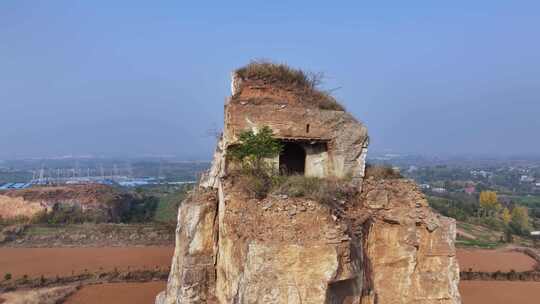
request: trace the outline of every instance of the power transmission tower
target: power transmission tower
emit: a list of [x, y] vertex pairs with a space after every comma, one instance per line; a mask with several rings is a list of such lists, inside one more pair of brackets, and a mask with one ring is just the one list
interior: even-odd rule
[[103, 182], [105, 179], [105, 174], [104, 169], [102, 164], [100, 164], [100, 168], [101, 178]]

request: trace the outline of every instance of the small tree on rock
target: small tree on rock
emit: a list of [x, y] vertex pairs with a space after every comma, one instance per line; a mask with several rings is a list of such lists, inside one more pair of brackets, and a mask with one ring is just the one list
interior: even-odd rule
[[273, 132], [271, 128], [267, 126], [265, 126], [255, 133], [252, 130], [244, 131], [239, 135], [239, 144], [231, 147], [228, 152], [230, 157], [241, 162], [243, 168], [258, 172], [263, 172], [268, 168], [265, 159], [276, 157], [283, 149], [282, 145], [278, 140], [273, 137]]
[[281, 143], [273, 137], [273, 132], [270, 127], [265, 126], [256, 133], [250, 130], [242, 132], [239, 136], [239, 144], [229, 147], [227, 156], [232, 159], [239, 161], [242, 167], [243, 173], [240, 177], [242, 187], [253, 196], [257, 198], [262, 198], [266, 196], [272, 185], [272, 180], [274, 176], [275, 168], [267, 163], [267, 159], [275, 157], [279, 155], [283, 148]]

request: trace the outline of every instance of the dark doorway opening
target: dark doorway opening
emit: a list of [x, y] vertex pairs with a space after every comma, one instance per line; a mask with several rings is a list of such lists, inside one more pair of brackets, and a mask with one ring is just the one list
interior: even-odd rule
[[279, 160], [279, 167], [282, 174], [292, 175], [293, 174], [299, 174], [303, 175], [305, 171], [306, 152], [302, 146], [296, 143], [292, 142], [283, 142], [283, 150], [280, 155]]

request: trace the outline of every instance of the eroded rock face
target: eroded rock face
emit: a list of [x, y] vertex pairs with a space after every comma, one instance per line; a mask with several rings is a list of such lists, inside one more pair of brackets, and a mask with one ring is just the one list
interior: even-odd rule
[[366, 256], [369, 261], [372, 281], [372, 291], [375, 296], [375, 303], [460, 303], [460, 298], [458, 290], [459, 274], [454, 244], [455, 236], [455, 220], [433, 213], [428, 207], [427, 201], [411, 182], [402, 180], [380, 181], [369, 181], [365, 182], [364, 194], [365, 201], [372, 214], [368, 232], [364, 241], [366, 245]]
[[210, 188], [193, 193], [181, 206], [178, 213], [178, 223], [176, 233], [176, 245], [169, 278], [166, 290], [158, 295], [156, 302], [162, 304], [185, 303], [210, 303], [215, 293], [215, 275], [216, 235], [215, 231], [218, 200], [216, 191]]
[[[214, 303], [225, 304], [255, 303], [364, 304], [459, 304], [460, 300], [458, 289], [459, 273], [454, 250], [455, 221], [433, 213], [413, 182], [400, 179], [375, 179], [365, 177], [365, 161], [369, 139], [366, 127], [343, 110], [323, 110], [311, 105], [291, 90], [270, 87], [266, 84], [238, 78], [232, 85], [233, 95], [226, 106], [224, 131], [215, 152], [211, 170], [203, 177], [197, 192], [180, 205], [175, 252], [167, 289], [157, 297], [156, 304]], [[346, 201], [323, 203], [305, 198], [292, 198], [281, 195], [270, 195], [263, 200], [250, 199], [227, 173], [227, 147], [236, 143], [238, 133], [246, 129], [256, 129], [264, 125], [271, 126], [279, 140], [301, 142], [306, 152], [306, 175], [328, 178], [349, 177], [356, 194]], [[324, 151], [310, 155], [310, 148], [325, 147]]]
[[157, 304], [188, 303], [402, 303], [461, 303], [458, 290], [459, 272], [454, 249], [455, 221], [431, 212], [424, 197], [412, 182], [403, 179], [381, 180], [366, 180], [361, 195], [338, 210], [311, 200], [270, 195], [264, 200], [249, 199], [228, 179], [222, 179], [216, 195], [213, 189], [183, 203], [178, 216], [177, 245], [167, 290], [158, 297]]
[[[216, 292], [219, 303], [325, 303], [330, 292], [331, 283], [361, 277], [362, 273], [351, 270], [351, 245], [343, 230], [333, 218], [328, 207], [307, 200], [282, 198], [278, 196], [271, 196], [262, 201], [250, 200], [234, 190], [234, 186], [226, 183], [223, 190], [227, 194], [220, 200], [218, 221], [219, 227]], [[361, 279], [358, 283], [356, 297], [360, 298], [361, 286]], [[345, 264], [345, 256], [350, 258]]]

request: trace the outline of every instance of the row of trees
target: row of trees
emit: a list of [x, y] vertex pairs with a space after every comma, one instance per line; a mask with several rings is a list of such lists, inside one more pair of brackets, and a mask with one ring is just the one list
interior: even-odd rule
[[479, 203], [478, 216], [486, 218], [499, 219], [503, 222], [506, 228], [517, 234], [527, 234], [531, 228], [527, 207], [514, 205], [510, 210], [508, 207], [504, 207], [499, 201], [496, 192], [492, 191], [481, 191], [479, 198]]

